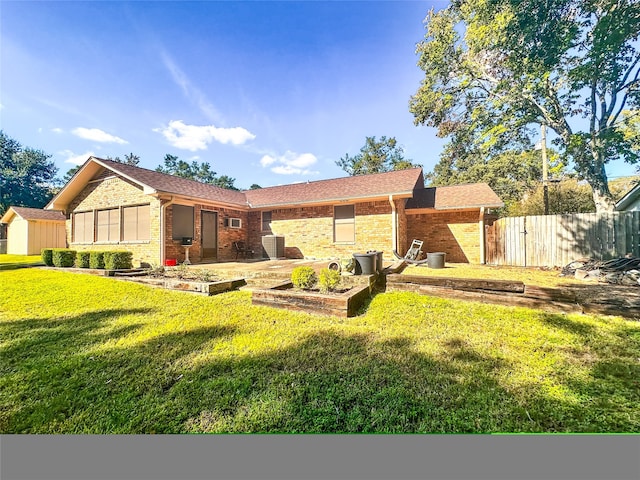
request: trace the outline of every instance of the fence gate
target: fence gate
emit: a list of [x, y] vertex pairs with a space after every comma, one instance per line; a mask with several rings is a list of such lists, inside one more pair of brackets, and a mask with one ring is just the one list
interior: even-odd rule
[[495, 221], [492, 226], [487, 227], [487, 263], [497, 265], [562, 267], [579, 258], [586, 257], [601, 260], [625, 256], [627, 253], [640, 258], [640, 211], [627, 212], [529, 216], [523, 217], [507, 217]]

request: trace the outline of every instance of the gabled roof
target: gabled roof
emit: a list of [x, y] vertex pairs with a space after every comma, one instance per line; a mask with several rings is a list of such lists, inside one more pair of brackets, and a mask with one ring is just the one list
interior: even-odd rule
[[65, 208], [80, 192], [93, 177], [105, 168], [119, 175], [140, 186], [146, 194], [154, 195], [163, 193], [183, 196], [201, 200], [241, 206], [246, 206], [246, 198], [242, 192], [222, 188], [183, 178], [109, 160], [102, 159], [95, 157], [90, 157], [81, 168], [45, 208]]
[[640, 181], [624, 195], [615, 205], [615, 211], [621, 211], [625, 209], [632, 203], [640, 196]]
[[0, 220], [0, 223], [9, 223], [14, 216], [17, 215], [26, 220], [56, 221], [60, 221], [64, 222], [66, 219], [62, 211], [38, 209], [35, 208], [10, 206]]
[[419, 209], [428, 209], [443, 210], [486, 207], [489, 208], [498, 208], [503, 206], [504, 204], [494, 191], [485, 183], [476, 183], [474, 184], [465, 184], [461, 185], [432, 187], [426, 188], [420, 191], [416, 191], [414, 197], [408, 200], [406, 206], [406, 210]]
[[353, 176], [334, 179], [292, 184], [244, 191], [250, 208], [265, 208], [306, 204], [323, 203], [331, 203], [366, 199], [383, 198], [393, 195], [399, 198], [412, 196], [415, 189], [422, 188], [424, 182], [421, 168], [410, 169], [376, 174]]

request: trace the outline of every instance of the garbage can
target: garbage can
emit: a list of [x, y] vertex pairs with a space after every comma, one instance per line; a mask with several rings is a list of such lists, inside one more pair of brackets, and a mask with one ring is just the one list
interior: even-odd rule
[[427, 263], [428, 267], [436, 269], [440, 268], [444, 268], [445, 262], [445, 258], [446, 252], [434, 252], [432, 253], [427, 253]]
[[353, 255], [355, 262], [355, 275], [368, 275], [376, 273], [376, 253], [358, 253]]
[[373, 250], [366, 252], [369, 254], [375, 254], [376, 256], [376, 269], [377, 273], [381, 273], [383, 269], [383, 251], [378, 251]]

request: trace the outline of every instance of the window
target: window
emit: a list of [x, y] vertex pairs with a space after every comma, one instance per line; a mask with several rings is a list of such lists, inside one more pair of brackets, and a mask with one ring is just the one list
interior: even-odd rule
[[126, 207], [122, 208], [123, 216], [123, 228], [122, 241], [145, 241], [150, 239], [150, 205], [140, 205], [142, 206]]
[[96, 234], [96, 242], [116, 242], [120, 240], [120, 232], [119, 209], [110, 209], [108, 210], [101, 210], [97, 211]]
[[334, 206], [334, 242], [339, 243], [351, 243], [355, 242], [355, 212], [354, 205]]
[[184, 236], [194, 238], [194, 208], [189, 206], [179, 205], [172, 205], [172, 236], [173, 240], [182, 240]]
[[86, 243], [93, 242], [94, 238], [94, 229], [93, 212], [89, 212], [73, 213], [73, 242], [78, 243]]
[[266, 211], [262, 212], [262, 231], [271, 231], [272, 213], [271, 211]]

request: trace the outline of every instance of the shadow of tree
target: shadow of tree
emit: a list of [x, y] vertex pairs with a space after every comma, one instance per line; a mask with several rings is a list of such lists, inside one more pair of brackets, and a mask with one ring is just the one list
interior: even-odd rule
[[[554, 352], [560, 356], [556, 376], [571, 395], [555, 396], [539, 387], [535, 379], [520, 388], [510, 388], [503, 381], [513, 368], [511, 361], [481, 352], [470, 340], [457, 335], [434, 340], [440, 347], [437, 356], [419, 351], [410, 336], [398, 336], [380, 341], [373, 333], [347, 333], [334, 329], [315, 331], [293, 345], [253, 354], [232, 346], [241, 332], [231, 326], [215, 325], [156, 335], [142, 342], [112, 342], [131, 335], [139, 324], [104, 330], [104, 320], [128, 312], [144, 315], [145, 309], [92, 312], [67, 319], [27, 320], [6, 324], [3, 331], [12, 337], [3, 362], [3, 382], [24, 382], [27, 386], [0, 412], [0, 431], [7, 433], [64, 432], [71, 433], [182, 433], [186, 432], [355, 433], [436, 433], [640, 431], [639, 414], [629, 405], [637, 405], [640, 328], [623, 322], [601, 334], [594, 326], [558, 315], [544, 314], [535, 317], [546, 328], [568, 331], [580, 340]], [[579, 377], [573, 377], [572, 363], [588, 364], [588, 373]], [[111, 339], [108, 348], [94, 348]]]

